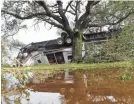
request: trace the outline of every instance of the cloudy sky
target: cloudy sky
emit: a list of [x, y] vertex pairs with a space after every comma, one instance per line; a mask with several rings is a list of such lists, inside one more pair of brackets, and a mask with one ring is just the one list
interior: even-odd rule
[[44, 24], [42, 23], [39, 24], [39, 26], [32, 26], [32, 22], [33, 21], [29, 20], [27, 21], [26, 22], [27, 26], [28, 24], [28, 29], [23, 29], [18, 32], [19, 33], [15, 35], [14, 38], [15, 39], [17, 39], [26, 44], [28, 44], [32, 42], [36, 42], [48, 40], [55, 39], [60, 36], [57, 34], [57, 29], [53, 27], [54, 28], [50, 29], [50, 26], [46, 25], [48, 26], [44, 26]]

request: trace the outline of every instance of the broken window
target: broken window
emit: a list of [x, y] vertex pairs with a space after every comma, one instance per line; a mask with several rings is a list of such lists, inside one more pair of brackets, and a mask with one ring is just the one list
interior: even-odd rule
[[46, 54], [47, 57], [50, 64], [54, 64], [55, 63], [60, 64], [64, 64], [65, 63], [64, 59], [63, 54], [62, 52], [58, 52], [56, 53], [50, 54]]
[[56, 63], [55, 57], [54, 54], [48, 54], [46, 55], [50, 64], [52, 64]]
[[71, 58], [72, 60], [72, 55], [68, 56], [69, 61]]
[[69, 71], [69, 75], [73, 75], [73, 72], [71, 71]]
[[58, 64], [64, 64], [65, 63], [64, 59], [63, 54], [62, 52], [59, 52], [55, 53], [55, 54], [57, 61]]
[[71, 62], [73, 57], [72, 56], [71, 54], [69, 57], [68, 55], [68, 61]]
[[42, 63], [41, 60], [36, 60], [39, 62], [37, 63]]

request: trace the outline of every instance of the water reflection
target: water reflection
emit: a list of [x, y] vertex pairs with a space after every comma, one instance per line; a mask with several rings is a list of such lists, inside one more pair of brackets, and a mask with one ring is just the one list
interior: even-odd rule
[[[92, 71], [81, 70], [79, 71], [53, 71], [34, 72], [34, 76], [30, 79], [30, 83], [27, 86], [29, 87], [26, 89], [21, 90], [23, 91], [11, 91], [7, 93], [3, 93], [2, 96], [2, 104], [133, 104], [134, 100], [134, 93], [133, 86], [134, 88], [134, 83], [133, 79], [129, 81], [124, 82], [120, 81], [118, 77], [120, 72], [116, 71], [109, 71], [101, 73], [97, 71], [96, 72]], [[114, 73], [115, 74], [110, 74], [110, 73]]]
[[4, 95], [3, 93], [2, 98], [2, 104], [64, 104], [64, 99], [62, 98], [63, 96], [58, 93], [54, 93], [40, 92], [35, 92], [30, 90], [26, 90], [21, 92], [19, 90], [16, 94], [15, 92], [11, 94], [7, 95]]

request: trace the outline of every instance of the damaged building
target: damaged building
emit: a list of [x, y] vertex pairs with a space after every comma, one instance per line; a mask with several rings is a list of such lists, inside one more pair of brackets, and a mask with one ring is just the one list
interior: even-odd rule
[[[52, 40], [45, 41], [33, 43], [31, 43], [20, 49], [20, 51], [16, 59], [16, 66], [31, 66], [43, 64], [59, 64], [70, 63], [72, 60], [72, 39], [65, 34], [67, 33], [62, 33], [64, 34], [61, 34], [61, 38], [59, 38]], [[116, 30], [112, 30], [112, 31], [101, 32], [95, 33], [85, 34], [83, 35], [82, 56], [83, 58], [85, 55], [85, 43], [91, 43], [95, 42], [96, 43], [100, 43], [104, 41], [108, 38], [110, 38], [119, 34], [120, 33]], [[63, 35], [67, 37], [63, 39], [62, 35]]]

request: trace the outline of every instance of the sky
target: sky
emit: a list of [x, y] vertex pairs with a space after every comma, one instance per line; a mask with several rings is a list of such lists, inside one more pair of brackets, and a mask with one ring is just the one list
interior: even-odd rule
[[57, 34], [57, 28], [53, 27], [52, 29], [49, 29], [49, 26], [44, 26], [44, 24], [42, 23], [39, 24], [39, 29], [37, 26], [35, 27], [31, 25], [28, 24], [32, 24], [32, 21], [30, 20], [29, 20], [24, 23], [28, 25], [28, 28], [27, 29], [23, 29], [18, 32], [14, 37], [14, 39], [17, 39], [25, 44], [28, 44], [33, 42], [37, 42], [49, 40], [55, 39], [59, 37], [60, 35]]

